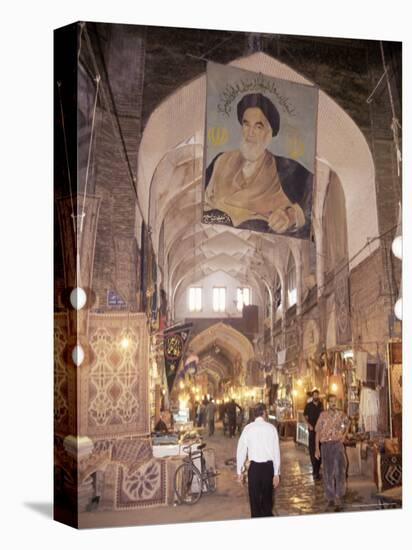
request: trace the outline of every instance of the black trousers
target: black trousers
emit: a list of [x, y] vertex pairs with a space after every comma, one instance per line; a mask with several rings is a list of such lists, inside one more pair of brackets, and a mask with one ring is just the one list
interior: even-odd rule
[[318, 478], [320, 470], [321, 462], [320, 458], [319, 460], [315, 457], [316, 443], [316, 433], [314, 430], [310, 431], [309, 432], [309, 452], [313, 470], [313, 476]]
[[273, 506], [273, 480], [274, 470], [272, 461], [261, 463], [251, 461], [248, 471], [248, 485], [251, 513], [251, 517], [264, 517], [273, 516], [272, 510]]

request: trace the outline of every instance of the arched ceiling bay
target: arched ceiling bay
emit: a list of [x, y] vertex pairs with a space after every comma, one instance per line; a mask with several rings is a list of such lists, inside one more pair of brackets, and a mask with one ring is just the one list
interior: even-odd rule
[[219, 376], [219, 381], [231, 378], [233, 377], [233, 364], [231, 358], [227, 356], [224, 349], [218, 348], [217, 352], [215, 351], [217, 346], [216, 344], [211, 344], [210, 347], [200, 354], [199, 361], [198, 373], [200, 373], [204, 370], [210, 370], [215, 372]]
[[[165, 265], [161, 267], [166, 279], [163, 284], [170, 296], [209, 274], [221, 271], [242, 281], [254, 279], [260, 287], [263, 281], [270, 284], [278, 273], [283, 279], [290, 250], [297, 262], [310, 244], [306, 241], [255, 233], [223, 226], [201, 225], [203, 146], [206, 94], [206, 78], [204, 74], [180, 88], [153, 111], [143, 134], [139, 152], [138, 179], [139, 199], [151, 228], [156, 253], [161, 245], [164, 250]], [[353, 121], [327, 94], [320, 90], [318, 115], [316, 180], [313, 205], [313, 223], [315, 235], [319, 228], [329, 171], [333, 170], [339, 177], [344, 191], [347, 208], [349, 258], [358, 252], [370, 238], [378, 235], [377, 215], [376, 208], [371, 208], [366, 215], [360, 211], [366, 203], [376, 204], [373, 160], [365, 138]], [[305, 84], [312, 83], [286, 65], [260, 52], [234, 61], [230, 65]], [[354, 266], [377, 246], [376, 241], [364, 253], [357, 256]], [[161, 235], [164, 241], [159, 243]]]
[[200, 357], [210, 355], [212, 348], [219, 346], [219, 353], [211, 353], [220, 358], [222, 362], [228, 361], [232, 366], [238, 362], [240, 368], [245, 369], [247, 364], [254, 356], [254, 350], [250, 341], [241, 333], [224, 322], [219, 322], [204, 330], [191, 339], [189, 343], [189, 348]]

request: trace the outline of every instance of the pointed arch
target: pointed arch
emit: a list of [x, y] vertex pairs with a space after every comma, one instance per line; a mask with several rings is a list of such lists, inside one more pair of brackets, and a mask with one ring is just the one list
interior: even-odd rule
[[234, 362], [240, 359], [240, 367], [244, 378], [248, 361], [254, 357], [254, 350], [252, 344], [243, 334], [224, 322], [218, 322], [203, 331], [194, 337], [189, 343], [189, 347], [195, 354], [199, 356], [213, 344], [218, 344], [221, 348], [225, 350], [227, 356]]

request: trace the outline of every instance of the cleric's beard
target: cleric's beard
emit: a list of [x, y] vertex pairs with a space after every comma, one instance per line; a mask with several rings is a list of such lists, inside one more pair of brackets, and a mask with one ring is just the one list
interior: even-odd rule
[[266, 149], [266, 147], [269, 142], [257, 143], [253, 143], [247, 142], [243, 138], [240, 145], [240, 150], [242, 155], [246, 160], [250, 162], [254, 162], [258, 160], [262, 156]]

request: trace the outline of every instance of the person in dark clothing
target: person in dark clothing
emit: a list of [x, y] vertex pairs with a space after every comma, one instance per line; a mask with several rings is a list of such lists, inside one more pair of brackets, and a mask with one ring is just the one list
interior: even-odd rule
[[168, 433], [168, 429], [167, 426], [162, 417], [161, 416], [155, 426], [154, 431], [157, 432]]
[[214, 401], [214, 399], [211, 399], [207, 405], [206, 408], [206, 419], [209, 431], [209, 436], [213, 436], [215, 429], [215, 421], [216, 411], [217, 407]]
[[243, 409], [241, 409], [237, 412], [236, 417], [236, 425], [238, 432], [239, 436], [241, 432], [243, 427], [244, 421], [244, 413]]
[[256, 404], [253, 403], [253, 401], [250, 407], [249, 406], [248, 423], [255, 421], [255, 410]]
[[312, 400], [306, 404], [304, 411], [304, 416], [309, 432], [309, 451], [313, 472], [313, 478], [316, 480], [320, 480], [320, 473], [321, 459], [316, 458], [315, 454], [316, 448], [316, 436], [315, 427], [321, 413], [324, 409], [322, 404], [319, 398], [319, 394], [318, 390], [313, 390], [312, 395]]
[[228, 435], [229, 431], [229, 417], [227, 411], [227, 403], [224, 404], [224, 405], [222, 421], [223, 429], [223, 434], [224, 436]]
[[223, 418], [225, 410], [225, 403], [222, 401], [219, 405], [218, 409], [219, 421], [223, 421]]
[[234, 399], [232, 399], [226, 406], [226, 412], [228, 416], [229, 431], [229, 435], [230, 437], [234, 437], [236, 430], [236, 408], [238, 408], [240, 412], [241, 411], [242, 411], [241, 407], [236, 403]]

